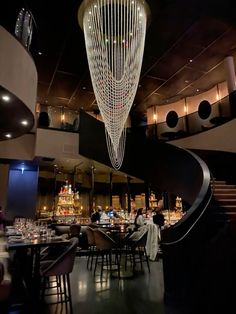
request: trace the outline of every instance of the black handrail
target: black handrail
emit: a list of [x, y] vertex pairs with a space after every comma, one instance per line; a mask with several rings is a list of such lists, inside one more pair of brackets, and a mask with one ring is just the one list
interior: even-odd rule
[[189, 233], [194, 227], [207, 209], [212, 197], [212, 193], [210, 185], [211, 179], [211, 175], [209, 170], [207, 166], [204, 161], [200, 159], [197, 155], [190, 151], [182, 149], [186, 153], [191, 155], [198, 163], [202, 172], [202, 184], [196, 197], [192, 205], [187, 211], [185, 215], [174, 225], [169, 227], [168, 229], [164, 229], [162, 238], [163, 240], [162, 244], [165, 245], [175, 244], [185, 239]]
[[[193, 227], [197, 223], [198, 217], [205, 209], [211, 197], [210, 180], [210, 173], [208, 168], [204, 161], [199, 158], [195, 153], [170, 144], [156, 141], [148, 141], [144, 134], [133, 132], [127, 133], [127, 140], [125, 158], [122, 166], [121, 171], [128, 174], [142, 179], [162, 191], [167, 191], [175, 195], [181, 196], [190, 206], [186, 214], [176, 225], [164, 230], [163, 235], [164, 244], [182, 239], [185, 234], [186, 236]], [[89, 158], [110, 166], [106, 145], [104, 129], [103, 124], [84, 112], [81, 111], [79, 153]]]

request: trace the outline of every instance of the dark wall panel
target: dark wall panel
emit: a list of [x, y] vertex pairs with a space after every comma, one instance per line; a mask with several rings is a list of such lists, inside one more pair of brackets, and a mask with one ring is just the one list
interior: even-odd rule
[[9, 175], [8, 190], [7, 203], [6, 214], [8, 220], [12, 220], [17, 216], [29, 218], [35, 218], [37, 194], [38, 178], [38, 171], [24, 171], [23, 173], [19, 170], [10, 170]]

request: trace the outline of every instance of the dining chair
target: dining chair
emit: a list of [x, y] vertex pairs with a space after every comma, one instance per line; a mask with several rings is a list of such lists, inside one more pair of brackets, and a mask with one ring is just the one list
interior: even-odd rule
[[93, 264], [94, 256], [96, 253], [96, 248], [95, 239], [93, 231], [93, 228], [87, 226], [85, 230], [86, 236], [87, 234], [88, 248], [87, 265], [87, 269], [93, 270], [92, 269]]
[[146, 249], [148, 230], [146, 226], [143, 226], [136, 231], [131, 234], [126, 240], [124, 244], [125, 246], [125, 270], [127, 267], [127, 263], [129, 258], [131, 262], [133, 267], [133, 273], [135, 270], [137, 262], [138, 263], [140, 263], [141, 267], [142, 270], [143, 268], [143, 263], [145, 260], [148, 268], [149, 273], [150, 272], [150, 268], [149, 261]]
[[[69, 302], [70, 310], [72, 314], [72, 303], [70, 281], [70, 276], [69, 276], [73, 269], [76, 253], [78, 242], [78, 238], [74, 237], [69, 240], [69, 243], [65, 251], [54, 260], [42, 263], [40, 269], [40, 273], [42, 280], [41, 293], [41, 297], [42, 301], [46, 296], [51, 296], [56, 293], [50, 293], [50, 289], [56, 286], [51, 287], [51, 286], [46, 284], [50, 281], [50, 277], [56, 277], [57, 281], [56, 289], [57, 301], [53, 302], [49, 302], [50, 304], [57, 303], [65, 303]], [[47, 294], [45, 293], [48, 289]]]
[[8, 279], [6, 279], [5, 270], [4, 264], [6, 264], [2, 261], [0, 261], [0, 313], [10, 313], [8, 312], [10, 305], [10, 301], [11, 285], [11, 281]]
[[98, 228], [97, 229], [93, 229], [94, 236], [96, 248], [97, 253], [96, 258], [94, 270], [94, 275], [95, 275], [98, 263], [99, 263], [99, 257], [101, 257], [101, 268], [100, 277], [102, 277], [103, 271], [105, 266], [110, 268], [110, 272], [112, 269], [112, 253], [116, 254], [115, 255], [115, 259], [114, 264], [117, 265], [118, 269], [118, 275], [120, 272], [120, 256], [119, 249], [116, 242], [107, 234], [103, 231]]
[[74, 224], [70, 225], [70, 237], [77, 237], [79, 240], [81, 229], [81, 225], [79, 224]]

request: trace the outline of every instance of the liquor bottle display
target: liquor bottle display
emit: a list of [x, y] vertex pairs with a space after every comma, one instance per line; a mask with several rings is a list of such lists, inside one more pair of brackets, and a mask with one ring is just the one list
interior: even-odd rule
[[73, 192], [71, 183], [69, 185], [67, 180], [66, 183], [61, 189], [57, 197], [57, 199], [56, 216], [76, 215], [79, 214], [79, 192]]

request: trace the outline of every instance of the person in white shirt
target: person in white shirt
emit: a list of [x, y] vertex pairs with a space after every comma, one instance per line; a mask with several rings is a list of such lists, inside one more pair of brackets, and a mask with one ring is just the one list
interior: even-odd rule
[[137, 230], [141, 227], [144, 226], [145, 222], [142, 211], [144, 209], [140, 208], [137, 211], [137, 213], [134, 221], [135, 227], [136, 231]]

